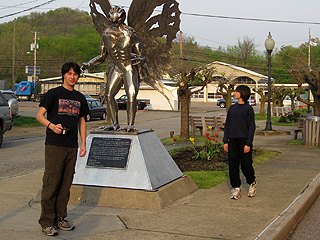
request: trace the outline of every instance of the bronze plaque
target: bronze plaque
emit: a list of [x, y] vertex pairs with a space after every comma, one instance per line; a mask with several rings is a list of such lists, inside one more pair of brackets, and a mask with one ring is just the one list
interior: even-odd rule
[[119, 138], [106, 138], [94, 137], [92, 140], [91, 146], [89, 151], [89, 155], [87, 161], [87, 167], [104, 168], [120, 168], [124, 169], [126, 168], [131, 146], [131, 139]]

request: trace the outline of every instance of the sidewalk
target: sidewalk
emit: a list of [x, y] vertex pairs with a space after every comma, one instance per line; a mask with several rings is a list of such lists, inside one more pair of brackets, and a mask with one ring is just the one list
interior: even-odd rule
[[[41, 233], [41, 229], [37, 222], [40, 212], [40, 204], [33, 201], [37, 197], [41, 188], [42, 171], [37, 171], [31, 174], [0, 180], [0, 200], [1, 204], [0, 217], [0, 235], [2, 239], [63, 239], [113, 239], [118, 240], [149, 239], [182, 239], [189, 240], [212, 239], [283, 239], [320, 193], [320, 179], [319, 175], [320, 163], [320, 149], [301, 146], [290, 146], [285, 144], [292, 139], [292, 135], [284, 136], [255, 136], [254, 146], [283, 153], [255, 168], [257, 179], [257, 194], [253, 199], [246, 196], [248, 185], [242, 184], [242, 197], [236, 201], [230, 199], [230, 188], [228, 181], [208, 190], [200, 190], [180, 200], [173, 205], [161, 210], [126, 209], [77, 205], [70, 205], [68, 218], [76, 227], [75, 231], [67, 232], [59, 231], [59, 235], [55, 237], [46, 237]], [[276, 129], [291, 131], [291, 128], [272, 126]], [[263, 129], [265, 122], [258, 121], [257, 126]]]

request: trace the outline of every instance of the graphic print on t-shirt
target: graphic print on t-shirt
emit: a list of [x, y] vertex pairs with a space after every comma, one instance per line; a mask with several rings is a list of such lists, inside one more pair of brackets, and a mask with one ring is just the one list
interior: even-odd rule
[[67, 99], [59, 99], [58, 111], [58, 115], [65, 115], [74, 116], [78, 116], [80, 112], [80, 108], [81, 104], [79, 101]]

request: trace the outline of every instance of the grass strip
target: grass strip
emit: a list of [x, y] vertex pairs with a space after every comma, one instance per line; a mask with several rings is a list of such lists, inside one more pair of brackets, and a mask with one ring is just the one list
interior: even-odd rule
[[37, 121], [35, 117], [31, 117], [21, 116], [17, 117], [19, 118], [14, 118], [13, 122], [13, 126], [22, 127], [38, 127], [43, 125], [41, 124]]

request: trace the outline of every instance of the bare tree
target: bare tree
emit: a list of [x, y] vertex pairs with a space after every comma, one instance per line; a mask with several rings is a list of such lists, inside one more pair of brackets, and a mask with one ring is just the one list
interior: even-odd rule
[[283, 101], [285, 98], [290, 92], [291, 91], [290, 88], [287, 88], [282, 86], [280, 87], [274, 87], [273, 91], [274, 97], [278, 102], [278, 106], [281, 107], [283, 106]]
[[[292, 69], [292, 73], [293, 73], [297, 81], [298, 87], [297, 99], [302, 102], [312, 107], [313, 107], [315, 116], [320, 116], [320, 71], [315, 71], [311, 69], [305, 61], [300, 58], [301, 59], [297, 59], [296, 63], [295, 68]], [[305, 82], [309, 84], [309, 88], [313, 96], [315, 102], [311, 102], [300, 97], [302, 90], [302, 83]]]
[[219, 80], [217, 92], [222, 95], [225, 101], [226, 105], [226, 110], [227, 112], [230, 106], [231, 106], [232, 102], [231, 98], [235, 88], [235, 84], [233, 82], [234, 77], [233, 75], [225, 76], [227, 75], [223, 72], [218, 74], [222, 76]]
[[265, 104], [268, 98], [267, 97], [264, 93], [263, 88], [259, 88], [257, 89], [255, 88], [251, 89], [255, 92], [259, 94], [260, 98], [260, 111], [259, 116], [264, 116], [265, 108]]
[[237, 39], [237, 46], [239, 53], [239, 57], [243, 60], [246, 65], [248, 61], [256, 52], [256, 46], [254, 42], [254, 38], [249, 38], [249, 36], [244, 36], [242, 40], [241, 40], [239, 36]]
[[[190, 136], [189, 125], [190, 98], [192, 94], [202, 91], [207, 84], [212, 75], [215, 70], [213, 69], [204, 69], [198, 68], [200, 69], [192, 69], [189, 71], [182, 71], [177, 79], [176, 83], [178, 87], [178, 94], [180, 102], [181, 117], [180, 138], [187, 138]], [[197, 88], [190, 88], [195, 87]]]

